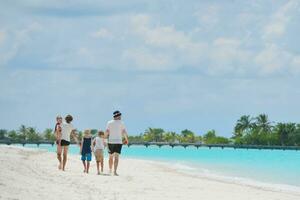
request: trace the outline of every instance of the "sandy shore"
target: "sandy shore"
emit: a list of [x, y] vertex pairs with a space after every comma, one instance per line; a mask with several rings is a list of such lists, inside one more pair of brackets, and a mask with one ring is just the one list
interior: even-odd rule
[[227, 200], [255, 200], [287, 200], [300, 199], [300, 193], [293, 193], [285, 191], [275, 191], [259, 188], [196, 177], [179, 172], [174, 169], [166, 167], [166, 165], [157, 162], [132, 159], [122, 159], [120, 164], [119, 177], [100, 175], [96, 175], [96, 167], [93, 161], [90, 174], [84, 174], [81, 162], [78, 156], [73, 155], [69, 156], [66, 172], [58, 171], [57, 166], [56, 154], [39, 150], [16, 147], [0, 146], [0, 159], [1, 163], [0, 178], [0, 199], [12, 199], [29, 200], [36, 199], [40, 200], [53, 199], [70, 199], [74, 200], [79, 199], [106, 199], [119, 200], [146, 199], [152, 200], [155, 199], [198, 199], [214, 200], [218, 199]]

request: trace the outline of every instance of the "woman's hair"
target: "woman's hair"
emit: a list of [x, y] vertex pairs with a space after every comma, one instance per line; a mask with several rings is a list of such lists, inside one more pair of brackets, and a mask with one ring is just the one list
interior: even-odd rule
[[99, 132], [98, 130], [98, 136], [100, 136], [104, 135], [104, 133], [101, 129]]
[[56, 120], [61, 119], [63, 118], [59, 115], [56, 117]]
[[71, 115], [67, 115], [65, 118], [66, 122], [68, 123], [72, 122], [73, 118]]

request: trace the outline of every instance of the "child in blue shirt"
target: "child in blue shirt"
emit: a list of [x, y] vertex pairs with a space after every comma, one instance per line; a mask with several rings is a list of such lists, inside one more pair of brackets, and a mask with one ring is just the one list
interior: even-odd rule
[[92, 154], [91, 147], [92, 139], [91, 130], [85, 130], [84, 133], [84, 135], [81, 142], [81, 159], [83, 163], [84, 167], [84, 173], [89, 173], [90, 162], [92, 158]]

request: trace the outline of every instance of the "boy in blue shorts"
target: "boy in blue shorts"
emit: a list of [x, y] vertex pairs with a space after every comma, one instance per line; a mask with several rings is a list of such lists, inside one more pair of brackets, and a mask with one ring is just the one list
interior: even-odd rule
[[84, 133], [84, 135], [81, 142], [81, 159], [83, 163], [84, 167], [84, 173], [89, 173], [90, 162], [92, 158], [92, 153], [91, 148], [92, 140], [91, 131], [89, 130], [85, 130]]

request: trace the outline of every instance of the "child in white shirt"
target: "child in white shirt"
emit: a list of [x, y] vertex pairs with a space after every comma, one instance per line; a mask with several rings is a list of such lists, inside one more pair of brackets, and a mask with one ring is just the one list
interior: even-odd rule
[[93, 144], [93, 148], [96, 162], [97, 166], [97, 172], [98, 176], [100, 173], [99, 166], [101, 163], [101, 173], [103, 173], [104, 158], [103, 153], [104, 153], [104, 149], [106, 145], [104, 137], [104, 133], [103, 131], [99, 131], [98, 134], [98, 136], [96, 136], [92, 143]]

